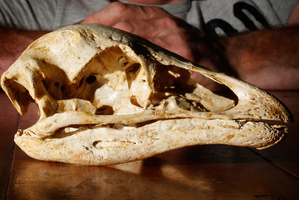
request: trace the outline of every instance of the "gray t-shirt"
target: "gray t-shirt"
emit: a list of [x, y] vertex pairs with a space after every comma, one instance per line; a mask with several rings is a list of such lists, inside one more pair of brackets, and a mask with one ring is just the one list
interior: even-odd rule
[[[266, 27], [281, 27], [286, 25], [288, 18], [298, 0], [289, 0], [287, 1], [275, 0], [189, 0], [183, 0], [180, 2], [171, 4], [159, 5], [171, 14], [181, 18], [192, 25], [206, 32], [220, 35], [262, 29]], [[45, 0], [41, 1], [33, 0], [0, 0], [0, 25], [28, 30], [54, 30], [60, 27], [80, 22], [88, 16], [110, 4], [110, 0]], [[127, 2], [122, 0], [122, 2]]]

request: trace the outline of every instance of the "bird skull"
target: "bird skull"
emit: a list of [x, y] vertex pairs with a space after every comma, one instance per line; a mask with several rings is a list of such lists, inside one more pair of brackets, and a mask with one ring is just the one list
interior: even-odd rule
[[[286, 134], [287, 130], [285, 125], [277, 125], [277, 121], [292, 122], [292, 117], [287, 108], [271, 95], [247, 83], [217, 72], [199, 66], [161, 48], [141, 38], [106, 26], [89, 24], [66, 27], [50, 33], [33, 42], [20, 57], [3, 75], [1, 81], [2, 87], [20, 114], [25, 114], [31, 102], [35, 102], [38, 106], [40, 117], [36, 124], [24, 130], [19, 130], [15, 136], [15, 141], [22, 150], [32, 157], [40, 160], [55, 161], [91, 165], [106, 165], [126, 162], [149, 157], [170, 150], [186, 146], [202, 144], [223, 144], [253, 147], [260, 149], [266, 148], [279, 142]], [[219, 83], [227, 86], [237, 97], [236, 101], [213, 93], [192, 80], [189, 75], [193, 72], [199, 73]]]

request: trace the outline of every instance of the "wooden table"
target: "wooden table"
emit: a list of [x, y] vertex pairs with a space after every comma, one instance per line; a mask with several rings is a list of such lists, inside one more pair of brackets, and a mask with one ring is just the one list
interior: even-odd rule
[[30, 158], [14, 145], [13, 138], [17, 128], [25, 128], [37, 121], [36, 108], [31, 107], [29, 113], [20, 118], [4, 93], [0, 91], [0, 131], [0, 162], [1, 166], [0, 173], [0, 199], [16, 199], [20, 200], [47, 199], [153, 199], [239, 199], [299, 199], [299, 127], [299, 91], [279, 91], [271, 92], [289, 107], [295, 118], [295, 123], [289, 125], [289, 134], [286, 139], [277, 145], [268, 149], [260, 151], [248, 148], [218, 145], [189, 147], [171, 151], [145, 160], [105, 167], [81, 166], [59, 163], [38, 161]]

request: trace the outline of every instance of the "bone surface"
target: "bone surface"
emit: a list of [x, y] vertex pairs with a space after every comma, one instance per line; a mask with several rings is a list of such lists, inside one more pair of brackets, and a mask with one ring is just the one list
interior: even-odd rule
[[[59, 29], [44, 36], [32, 43], [23, 53], [20, 57], [1, 77], [1, 85], [13, 104], [20, 114], [25, 114], [31, 103], [37, 103], [40, 117], [36, 124], [24, 130], [18, 130], [15, 136], [15, 143], [32, 158], [48, 161], [54, 161], [86, 165], [109, 165], [143, 159], [170, 150], [192, 145], [221, 144], [251, 147], [259, 149], [267, 148], [281, 141], [287, 134], [286, 123], [292, 122], [292, 115], [281, 102], [261, 89], [227, 75], [210, 70], [186, 60], [151, 43], [141, 38], [106, 26], [91, 24], [70, 26]], [[197, 72], [229, 88], [234, 94], [236, 98], [229, 98], [218, 95], [205, 88], [190, 78], [191, 72]]]

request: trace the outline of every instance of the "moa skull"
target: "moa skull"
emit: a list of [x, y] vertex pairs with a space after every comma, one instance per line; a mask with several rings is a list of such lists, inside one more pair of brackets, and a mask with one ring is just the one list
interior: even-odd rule
[[[3, 75], [1, 79], [2, 87], [20, 114], [25, 114], [31, 102], [35, 102], [38, 106], [40, 118], [34, 125], [24, 130], [18, 130], [15, 136], [15, 141], [18, 146], [31, 157], [47, 161], [55, 161], [88, 165], [108, 165], [142, 159], [170, 150], [186, 146], [208, 144], [222, 144], [253, 147], [259, 149], [267, 148], [282, 140], [287, 133], [287, 128], [282, 122], [287, 123], [293, 120], [288, 109], [275, 98], [264, 91], [247, 83], [197, 65], [163, 49], [141, 38], [106, 26], [90, 24], [69, 26], [50, 33], [33, 42], [23, 53], [20, 57]], [[237, 100], [217, 95], [197, 83], [190, 78], [191, 72], [197, 72], [215, 81], [228, 87], [236, 96]]]

